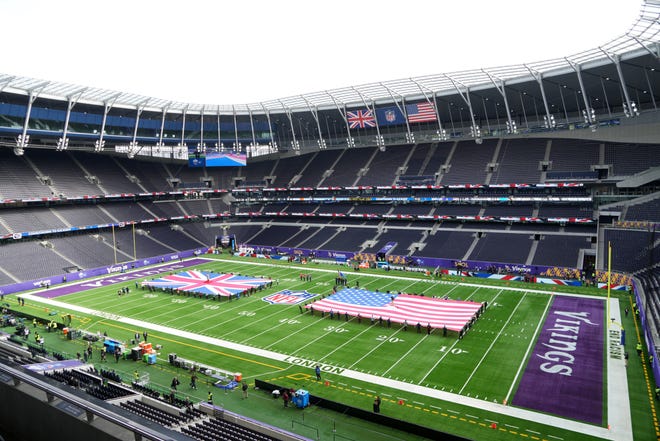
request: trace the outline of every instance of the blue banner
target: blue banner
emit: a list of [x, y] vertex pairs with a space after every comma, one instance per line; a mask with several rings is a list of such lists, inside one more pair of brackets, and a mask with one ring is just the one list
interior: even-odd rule
[[189, 161], [188, 166], [189, 167], [193, 168], [194, 167], [204, 167], [205, 165], [205, 156], [203, 155], [190, 155], [188, 161]]
[[389, 107], [387, 108], [380, 108], [376, 110], [377, 121], [379, 126], [383, 126], [398, 125], [405, 124], [406, 120], [403, 114], [398, 107]]

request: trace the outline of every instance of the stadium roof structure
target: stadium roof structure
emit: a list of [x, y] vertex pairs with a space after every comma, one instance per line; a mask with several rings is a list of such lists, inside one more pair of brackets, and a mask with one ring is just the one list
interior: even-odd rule
[[660, 0], [644, 0], [638, 18], [624, 34], [599, 47], [562, 58], [523, 64], [431, 75], [371, 83], [304, 94], [254, 103], [228, 105], [187, 103], [103, 89], [4, 74], [0, 74], [0, 91], [61, 100], [74, 100], [79, 103], [175, 113], [202, 114], [232, 114], [236, 115], [301, 112], [324, 110], [405, 101], [426, 100], [445, 95], [463, 94], [482, 89], [501, 89], [512, 84], [539, 81], [550, 76], [558, 76], [613, 64], [647, 55], [656, 60], [660, 60]]

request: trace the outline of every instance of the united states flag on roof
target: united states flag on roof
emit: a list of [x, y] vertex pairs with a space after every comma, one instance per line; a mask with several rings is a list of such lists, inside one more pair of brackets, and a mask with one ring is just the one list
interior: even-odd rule
[[411, 123], [428, 122], [436, 121], [437, 117], [435, 111], [434, 105], [430, 103], [420, 103], [414, 104], [406, 105], [406, 109], [408, 117], [408, 121]]
[[347, 111], [347, 118], [349, 125], [351, 129], [357, 128], [376, 127], [376, 123], [375, 118], [371, 110], [358, 110], [354, 111]]
[[371, 318], [387, 320], [388, 318], [395, 323], [406, 323], [410, 326], [414, 326], [418, 323], [423, 326], [429, 325], [434, 328], [441, 328], [445, 326], [450, 330], [459, 331], [476, 316], [482, 307], [482, 303], [474, 302], [435, 298], [408, 294], [390, 294], [354, 288], [345, 288], [337, 293], [306, 306], [309, 310], [312, 306], [315, 311], [331, 312], [338, 314], [347, 314], [351, 316], [360, 316], [367, 319]]
[[257, 278], [230, 274], [220, 274], [195, 270], [190, 270], [152, 280], [147, 280], [142, 283], [143, 286], [151, 286], [155, 288], [170, 289], [178, 291], [192, 292], [200, 294], [226, 297], [238, 294], [250, 289], [259, 287], [271, 282], [270, 279]]

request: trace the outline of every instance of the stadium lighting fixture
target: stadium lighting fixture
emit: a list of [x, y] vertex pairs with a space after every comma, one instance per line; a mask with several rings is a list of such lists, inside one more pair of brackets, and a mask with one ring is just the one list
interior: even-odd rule
[[436, 130], [436, 134], [438, 135], [440, 141], [446, 141], [448, 138], [445, 128], [441, 130]]
[[588, 108], [583, 110], [582, 109], [582, 113], [585, 123], [588, 124], [596, 121], [595, 114], [595, 110], [592, 108]]
[[327, 148], [325, 139], [321, 139], [323, 138], [319, 139], [318, 138], [317, 142], [319, 149], [325, 149]]
[[62, 151], [68, 149], [69, 138], [59, 138], [57, 144], [56, 150], [58, 151]]
[[515, 121], [511, 120], [511, 122], [507, 121], [506, 120], [507, 133], [510, 134], [517, 134], [518, 132], [517, 125]]
[[350, 138], [346, 138], [347, 146], [350, 148], [355, 147], [355, 141], [353, 137], [348, 137]]
[[548, 118], [545, 114], [543, 117], [544, 123], [544, 127], [547, 129], [551, 129], [556, 127], [556, 122], [554, 117], [555, 116], [551, 114], [549, 117], [549, 120]]
[[292, 140], [291, 142], [291, 146], [293, 150], [300, 150], [300, 145], [298, 140]]
[[16, 146], [14, 149], [14, 153], [16, 156], [20, 156], [24, 154], [24, 148], [28, 147], [30, 138], [30, 136], [26, 134], [24, 137], [21, 133], [17, 138], [16, 141]]
[[415, 143], [415, 140], [414, 133], [410, 132], [411, 133], [406, 133], [406, 142], [409, 143]]
[[627, 118], [639, 116], [639, 112], [636, 104], [634, 101], [630, 101], [630, 106], [625, 102], [623, 103], [623, 107], [624, 113]]
[[471, 137], [475, 138], [475, 142], [477, 140], [480, 140], [476, 142], [479, 143], [480, 143], [481, 136], [481, 132], [479, 126], [477, 125], [472, 125], [474, 126], [470, 126], [470, 133]]
[[[381, 152], [386, 150], [386, 148], [383, 136], [381, 135], [377, 135], [376, 138], [376, 144]], [[413, 141], [408, 141], [410, 142], [414, 142], [414, 138], [413, 137]]]
[[127, 157], [132, 160], [135, 156], [140, 147], [139, 146], [137, 142], [138, 141], [131, 141], [128, 146]]
[[105, 145], [105, 140], [99, 141], [100, 140], [96, 140], [94, 146], [94, 150], [95, 152], [99, 152], [103, 150]]

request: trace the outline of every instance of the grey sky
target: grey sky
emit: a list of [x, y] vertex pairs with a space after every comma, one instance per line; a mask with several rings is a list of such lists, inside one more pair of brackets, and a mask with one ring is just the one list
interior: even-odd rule
[[154, 97], [196, 103], [221, 104], [245, 103], [370, 82], [544, 60], [564, 56], [593, 48], [625, 33], [638, 15], [642, 4], [635, 0], [554, 0], [550, 1], [514, 0], [419, 1], [365, 0], [335, 0], [331, 2], [292, 0], [219, 1], [127, 0], [102, 1], [90, 0], [0, 0], [0, 14], [3, 19], [2, 35], [6, 38], [0, 63], [0, 72], [136, 93]]

